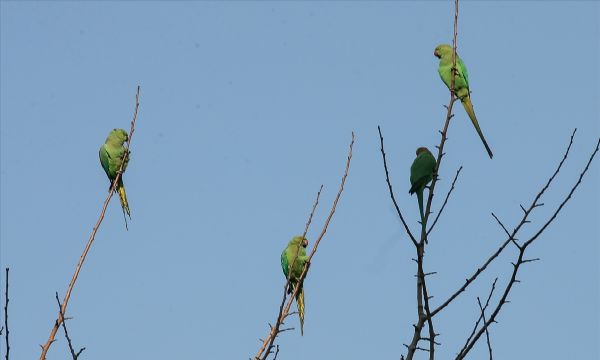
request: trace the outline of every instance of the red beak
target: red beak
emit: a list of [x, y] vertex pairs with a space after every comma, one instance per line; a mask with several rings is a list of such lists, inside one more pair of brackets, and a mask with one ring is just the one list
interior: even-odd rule
[[306, 248], [308, 245], [308, 240], [306, 239], [304, 239], [302, 243], [302, 246]]
[[434, 50], [434, 56], [437, 56], [435, 57], [440, 58], [439, 54], [438, 54], [437, 50]]

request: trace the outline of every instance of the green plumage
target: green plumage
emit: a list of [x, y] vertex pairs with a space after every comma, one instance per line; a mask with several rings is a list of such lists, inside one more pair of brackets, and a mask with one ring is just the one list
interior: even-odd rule
[[[456, 53], [456, 75], [454, 78], [454, 88], [456, 95], [460, 100], [486, 149], [487, 153], [491, 159], [493, 154], [485, 139], [477, 120], [470, 97], [469, 82], [467, 69], [461, 58]], [[450, 89], [452, 85], [451, 83], [453, 75], [452, 66], [453, 68], [453, 49], [450, 45], [442, 44], [437, 46], [433, 54], [440, 59], [438, 70], [439, 75], [448, 88]]]
[[[104, 144], [100, 147], [99, 154], [100, 162], [112, 186], [112, 183], [115, 179], [124, 159], [123, 172], [126, 170], [130, 156], [125, 156], [126, 149], [123, 144], [128, 140], [128, 135], [126, 131], [122, 129], [113, 129], [109, 134]], [[125, 191], [122, 174], [117, 184], [115, 191], [118, 193], [123, 211], [125, 213], [130, 217], [130, 211]]]
[[425, 218], [423, 206], [423, 192], [428, 183], [432, 181], [434, 172], [436, 165], [436, 160], [430, 151], [425, 147], [419, 147], [416, 151], [416, 157], [411, 166], [410, 178], [411, 186], [409, 192], [411, 195], [415, 193], [417, 194], [418, 203], [421, 217], [421, 222], [424, 230], [426, 225], [424, 219]]
[[308, 258], [306, 252], [307, 240], [301, 236], [295, 236], [288, 244], [281, 254], [281, 266], [286, 279], [289, 277], [290, 281], [290, 285], [287, 292], [291, 294], [298, 285], [299, 287], [296, 297], [297, 304], [300, 321], [301, 334], [303, 335], [304, 314], [304, 295], [303, 284], [298, 282]]

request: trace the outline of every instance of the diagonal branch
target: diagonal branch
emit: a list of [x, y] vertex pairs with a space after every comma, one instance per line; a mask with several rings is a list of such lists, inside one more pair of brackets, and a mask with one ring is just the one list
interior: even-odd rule
[[404, 218], [395, 198], [389, 175], [386, 158], [386, 154], [384, 150], [384, 142], [380, 127], [378, 126], [379, 135], [380, 139], [380, 150], [382, 154], [383, 161], [386, 178], [386, 180], [392, 201], [395, 207], [397, 213], [407, 233], [415, 246], [417, 246], [417, 241], [407, 224]]
[[60, 316], [63, 318], [62, 325], [68, 345], [70, 351], [72, 356], [73, 360], [77, 360], [79, 356], [85, 349], [85, 347], [81, 348], [76, 354], [72, 345], [72, 341], [68, 333], [68, 331], [66, 325], [66, 320], [69, 320], [64, 315], [62, 311], [62, 306], [60, 302], [60, 300], [58, 296], [58, 292], [56, 292], [55, 295], [58, 304]]
[[[122, 175], [124, 165], [126, 161], [121, 161], [121, 166], [113, 182], [108, 195], [103, 204], [101, 212], [86, 245], [77, 265], [74, 273], [68, 287], [62, 303], [61, 311], [58, 318], [56, 320], [47, 341], [44, 345], [41, 345], [42, 350], [39, 360], [46, 360], [46, 355], [54, 340], [59, 327], [64, 320], [62, 314], [66, 313], [67, 306], [73, 289], [84, 262], [95, 238], [95, 236], [103, 220], [109, 203], [116, 189], [117, 184]], [[139, 101], [140, 87], [138, 85], [135, 100], [135, 105], [134, 112], [130, 127], [130, 131], [128, 137], [128, 141], [124, 155], [124, 160], [129, 156], [129, 149], [134, 131], [139, 107]]]
[[489, 303], [494, 292], [498, 278], [499, 277], [496, 277], [493, 283], [485, 305], [481, 309], [481, 305], [479, 302], [479, 297], [477, 298], [479, 303], [481, 312], [480, 315], [475, 323], [474, 327], [471, 333], [467, 339], [463, 348], [463, 349], [460, 350], [463, 351], [471, 340], [475, 334], [479, 325], [482, 320], [485, 324], [484, 312], [487, 308], [489, 305]]
[[[344, 174], [342, 177], [338, 191], [329, 214], [317, 239], [313, 247], [303, 268], [303, 271], [298, 279], [298, 283], [302, 283], [305, 278], [313, 256], [314, 256], [318, 247], [328, 228], [330, 222], [336, 210], [337, 205], [341, 197], [348, 174], [352, 156], [352, 152], [355, 139], [354, 131], [352, 133], [352, 137], [348, 152]], [[284, 307], [280, 309], [277, 321], [274, 327], [272, 326], [268, 335], [263, 342], [259, 350], [253, 359], [258, 360], [266, 360], [267, 358], [272, 352], [277, 335], [281, 332], [280, 327], [284, 320], [290, 313], [291, 306], [300, 288], [298, 285], [289, 297]], [[289, 285], [289, 278], [285, 287], [286, 294]], [[284, 293], [284, 299], [282, 303], [286, 302]], [[315, 205], [313, 209], [317, 206]]]
[[[278, 334], [286, 330], [279, 327], [283, 324], [284, 317], [282, 315], [287, 299], [288, 291], [291, 280], [292, 272], [290, 271], [287, 278], [278, 314], [275, 326], [271, 326], [271, 331], [268, 336], [264, 341], [255, 359], [258, 359], [258, 354], [264, 354], [263, 360], [272, 352], [274, 342]], [[321, 192], [323, 188], [323, 185], [321, 185], [312, 208], [311, 212], [307, 221], [303, 235], [303, 238], [305, 238], [312, 220], [315, 210], [318, 205]], [[293, 268], [299, 254], [297, 250], [296, 255], [292, 261], [290, 268]], [[277, 345], [277, 350], [274, 358], [276, 358], [280, 348]]]
[[[489, 333], [489, 329], [487, 328], [486, 327], [485, 331], [488, 349], [489, 355], [489, 360], [493, 360], [493, 354]], [[485, 324], [486, 320], [485, 313], [485, 309], [482, 305], [479, 297], [477, 297], [478, 304], [481, 312], [481, 317]]]
[[[586, 165], [580, 174], [578, 179], [565, 198], [560, 204], [552, 215], [537, 232], [520, 247], [517, 262], [513, 264], [513, 271], [510, 280], [505, 289], [501, 298], [489, 318], [482, 327], [468, 344], [456, 357], [457, 360], [464, 358], [482, 335], [495, 320], [504, 304], [508, 302], [507, 298], [514, 284], [518, 282], [517, 275], [520, 268], [523, 264], [535, 261], [537, 259], [526, 259], [525, 254], [527, 249], [544, 231], [555, 219], [564, 206], [571, 198], [576, 189], [578, 188], [600, 148], [600, 137], [597, 142], [594, 150], [590, 156]], [[561, 167], [568, 154], [568, 150], [560, 164]], [[549, 187], [545, 186], [540, 192], [541, 193]], [[569, 146], [569, 150], [573, 139], [574, 131]], [[556, 172], [549, 181], [553, 179], [558, 172]], [[539, 193], [535, 200], [539, 199]]]
[[427, 236], [432, 231], [443, 211], [444, 210], [449, 198], [455, 187], [455, 184], [461, 171], [463, 167], [461, 166], [460, 166], [456, 173], [450, 188], [441, 207], [436, 216], [431, 226], [427, 232]]
[[508, 234], [508, 237], [492, 255], [474, 272], [472, 276], [466, 279], [465, 283], [432, 312], [431, 316], [433, 317], [447, 306], [458, 297], [461, 293], [465, 291], [469, 285], [473, 283], [477, 278], [503, 251], [509, 243], [517, 240], [516, 235], [523, 225], [529, 222], [528, 217], [534, 209], [542, 205], [538, 202], [542, 196], [556, 177], [569, 153], [571, 148], [576, 130], [576, 128], [572, 134], [568, 145], [562, 160], [559, 163], [553, 174], [544, 186], [536, 196], [529, 207], [523, 210], [523, 215], [521, 220], [517, 226], [513, 229], [512, 233]]

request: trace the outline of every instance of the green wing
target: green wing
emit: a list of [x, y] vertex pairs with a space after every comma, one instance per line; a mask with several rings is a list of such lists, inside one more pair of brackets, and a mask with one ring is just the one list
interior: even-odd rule
[[103, 144], [100, 148], [99, 153], [100, 163], [108, 177], [111, 178], [110, 171], [110, 155], [106, 147], [106, 144]]
[[287, 279], [289, 271], [289, 265], [287, 255], [287, 248], [282, 252], [281, 257], [281, 264], [283, 272], [286, 278]]
[[457, 60], [457, 67], [459, 76], [463, 78], [465, 82], [467, 88], [469, 87], [468, 72], [466, 66], [460, 57], [458, 57]]
[[429, 183], [432, 179], [433, 170], [435, 169], [436, 161], [434, 157], [430, 154], [426, 152], [423, 152], [416, 158], [411, 167], [411, 177], [410, 175], [411, 187], [408, 193], [412, 194], [418, 191], [419, 189], [424, 188], [427, 183]]

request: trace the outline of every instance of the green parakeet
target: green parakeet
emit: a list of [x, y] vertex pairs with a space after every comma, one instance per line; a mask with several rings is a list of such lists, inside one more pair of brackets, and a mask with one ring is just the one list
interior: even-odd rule
[[[454, 87], [457, 96], [461, 101], [479, 136], [485, 147], [490, 158], [492, 158], [493, 154], [484, 137], [477, 120], [470, 98], [468, 75], [467, 69], [461, 58], [456, 53], [456, 73]], [[451, 85], [453, 61], [452, 58], [453, 50], [452, 46], [446, 44], [442, 44], [437, 46], [433, 54], [440, 59], [438, 70], [439, 75], [450, 90]]]
[[294, 236], [283, 251], [281, 255], [281, 263], [283, 272], [286, 278], [290, 277], [290, 285], [288, 289], [288, 293], [292, 293], [297, 285], [299, 289], [296, 296], [297, 305], [300, 322], [301, 335], [303, 335], [304, 313], [305, 306], [303, 284], [298, 282], [308, 258], [306, 252], [306, 248], [309, 241], [301, 236]]
[[412, 196], [416, 192], [417, 196], [423, 230], [425, 229], [425, 218], [423, 206], [423, 193], [426, 186], [433, 179], [433, 175], [436, 165], [436, 159], [426, 147], [419, 147], [416, 151], [416, 157], [411, 166], [410, 178], [411, 186], [409, 192]]
[[[123, 173], [125, 170], [129, 160], [129, 156], [124, 156], [126, 150], [123, 145], [128, 139], [128, 133], [122, 129], [113, 129], [109, 134], [104, 144], [100, 147], [99, 154], [100, 162], [110, 181], [112, 187], [112, 183], [116, 177], [124, 158], [125, 162], [123, 166]], [[123, 182], [123, 176], [121, 175], [115, 189], [119, 196], [123, 212], [126, 213], [131, 219], [130, 211]]]

